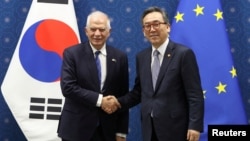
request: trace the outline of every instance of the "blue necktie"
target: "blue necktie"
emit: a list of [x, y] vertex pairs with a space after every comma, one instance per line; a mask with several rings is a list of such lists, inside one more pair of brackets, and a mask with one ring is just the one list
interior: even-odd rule
[[160, 54], [158, 50], [155, 50], [153, 53], [153, 60], [154, 58], [152, 65], [152, 69], [151, 67], [152, 71], [152, 75], [153, 87], [155, 91], [155, 87], [159, 72], [160, 68], [159, 54]]
[[101, 52], [100, 51], [96, 51], [95, 54], [95, 59], [98, 72], [99, 83], [101, 87], [101, 65], [99, 57], [99, 55]]

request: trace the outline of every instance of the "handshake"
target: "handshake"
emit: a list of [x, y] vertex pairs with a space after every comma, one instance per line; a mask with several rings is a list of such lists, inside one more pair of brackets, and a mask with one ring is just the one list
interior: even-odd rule
[[110, 114], [114, 112], [119, 108], [121, 108], [121, 106], [119, 102], [118, 101], [115, 96], [109, 95], [110, 96], [106, 96], [102, 98], [101, 108], [107, 113]]

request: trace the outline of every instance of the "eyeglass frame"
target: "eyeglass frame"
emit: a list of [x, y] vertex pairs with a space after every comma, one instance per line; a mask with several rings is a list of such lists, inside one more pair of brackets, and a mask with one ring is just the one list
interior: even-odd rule
[[150, 31], [152, 26], [153, 26], [154, 29], [159, 29], [160, 25], [163, 24], [168, 24], [165, 22], [154, 22], [150, 24], [148, 23], [149, 24], [144, 24], [143, 27], [145, 30]]

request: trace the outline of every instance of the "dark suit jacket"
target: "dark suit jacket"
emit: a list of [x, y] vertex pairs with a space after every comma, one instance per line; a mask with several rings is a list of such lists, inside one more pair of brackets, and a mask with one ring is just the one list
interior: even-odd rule
[[156, 86], [156, 90], [154, 92], [153, 88], [151, 72], [151, 56], [152, 48], [150, 47], [137, 54], [136, 59], [136, 76], [134, 88], [129, 94], [124, 97], [118, 99], [118, 100], [123, 108], [129, 108], [141, 102], [141, 117], [142, 125], [143, 141], [150, 141], [152, 129], [151, 124], [151, 113], [153, 110], [153, 121], [156, 133], [159, 141], [186, 141], [187, 129], [193, 129], [203, 132], [204, 101], [198, 67], [195, 56], [192, 50], [179, 44], [174, 43], [170, 40], [165, 53], [164, 56]]
[[100, 91], [100, 87], [98, 83], [98, 78], [96, 65], [93, 52], [90, 46], [89, 42], [66, 48], [63, 54], [63, 61], [61, 75], [61, 88], [65, 101], [58, 127], [58, 136], [71, 141], [89, 141], [95, 130], [97, 124], [101, 124], [106, 140], [111, 141], [115, 141], [115, 133], [121, 133], [128, 134], [128, 110], [121, 112], [117, 112], [110, 115], [105, 113], [100, 107], [96, 107], [96, 105], [99, 93], [102, 93], [104, 96], [109, 95], [114, 95], [117, 97], [121, 96], [128, 92], [128, 64], [127, 55], [117, 49], [107, 45], [106, 47], [107, 55], [107, 75], [105, 83], [103, 87], [102, 91]]

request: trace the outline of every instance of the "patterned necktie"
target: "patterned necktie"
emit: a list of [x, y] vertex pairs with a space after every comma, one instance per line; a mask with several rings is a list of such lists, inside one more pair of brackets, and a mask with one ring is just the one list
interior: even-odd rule
[[98, 72], [99, 83], [101, 86], [101, 65], [99, 57], [99, 55], [101, 52], [100, 51], [96, 51], [95, 54], [95, 59]]
[[154, 58], [152, 65], [152, 73], [153, 87], [155, 91], [155, 87], [159, 72], [160, 68], [159, 54], [160, 54], [158, 50], [155, 50], [153, 53], [153, 60]]

